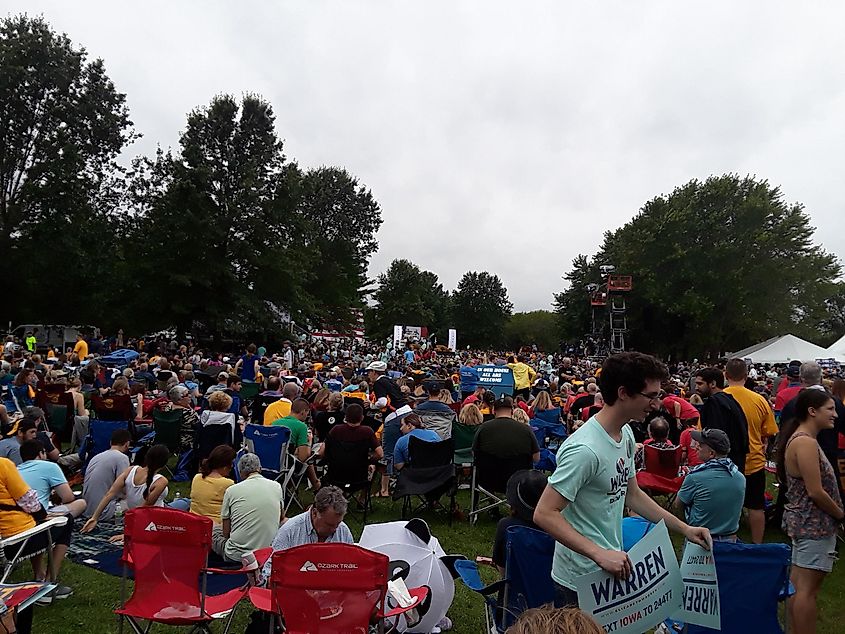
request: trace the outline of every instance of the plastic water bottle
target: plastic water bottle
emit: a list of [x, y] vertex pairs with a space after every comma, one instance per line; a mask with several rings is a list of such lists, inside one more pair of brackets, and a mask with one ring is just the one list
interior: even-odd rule
[[122, 500], [118, 500], [115, 505], [115, 517], [119, 518], [123, 516], [124, 512], [124, 505]]

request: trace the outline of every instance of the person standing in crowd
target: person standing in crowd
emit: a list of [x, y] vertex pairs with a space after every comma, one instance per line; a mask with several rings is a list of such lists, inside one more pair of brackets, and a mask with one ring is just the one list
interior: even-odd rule
[[374, 361], [367, 366], [368, 378], [368, 382], [371, 387], [371, 399], [375, 399], [372, 405], [374, 409], [378, 409], [384, 411], [394, 411], [406, 405], [406, 399], [396, 382], [387, 376], [387, 364], [381, 361]]
[[774, 410], [776, 415], [780, 418], [785, 405], [796, 397], [798, 393], [803, 387], [800, 377], [800, 371], [801, 361], [791, 361], [786, 370], [786, 378], [780, 382], [776, 394]]
[[778, 431], [773, 410], [765, 397], [745, 387], [747, 376], [747, 366], [744, 360], [737, 358], [729, 360], [725, 367], [725, 375], [728, 385], [724, 391], [735, 399], [742, 409], [747, 422], [749, 451], [746, 457], [745, 472], [746, 491], [744, 505], [747, 509], [752, 542], [758, 544], [763, 542], [765, 526], [766, 447], [768, 438], [776, 435]]
[[525, 355], [519, 355], [515, 357], [512, 356], [508, 358], [508, 367], [512, 370], [514, 377], [514, 391], [513, 396], [515, 399], [521, 396], [526, 402], [530, 397], [531, 386], [537, 375], [533, 368], [525, 363]]
[[635, 442], [628, 421], [643, 419], [655, 406], [660, 395], [661, 383], [668, 376], [665, 366], [652, 357], [641, 353], [630, 352], [611, 355], [603, 364], [600, 378], [605, 407], [585, 423], [562, 444], [557, 456], [557, 466], [534, 512], [534, 522], [556, 540], [552, 572], [556, 607], [578, 606], [575, 579], [581, 575], [601, 569], [619, 578], [629, 578], [633, 569], [627, 554], [622, 549], [622, 519], [625, 506], [651, 522], [665, 521], [666, 526], [705, 548], [712, 547], [707, 528], [690, 526], [660, 506], [638, 487], [634, 464]]
[[676, 507], [684, 509], [687, 524], [709, 528], [713, 540], [735, 542], [744, 500], [746, 495], [746, 478], [727, 456], [730, 451], [730, 442], [724, 431], [716, 429], [690, 432], [692, 439], [697, 445], [695, 449], [701, 462], [688, 473], [675, 500]]
[[73, 353], [77, 356], [80, 361], [84, 361], [88, 355], [88, 345], [82, 333], [78, 332], [76, 336], [77, 340], [75, 345], [73, 349]]
[[259, 373], [260, 358], [256, 353], [256, 348], [255, 344], [249, 344], [245, 353], [237, 362], [235, 368], [235, 373], [239, 368], [241, 371], [241, 377], [244, 382], [255, 382], [256, 377]]
[[744, 474], [747, 454], [749, 450], [748, 425], [742, 408], [733, 396], [724, 392], [725, 384], [723, 372], [716, 367], [706, 367], [697, 371], [695, 378], [695, 390], [704, 400], [701, 410], [701, 427], [706, 429], [711, 428], [720, 429], [726, 433], [730, 441], [731, 451], [729, 457]]
[[778, 437], [778, 476], [781, 483], [786, 485], [786, 502], [782, 521], [783, 529], [792, 540], [792, 557], [791, 580], [796, 592], [789, 600], [789, 631], [799, 634], [810, 634], [816, 632], [817, 614], [817, 597], [824, 579], [832, 569], [836, 556], [836, 533], [845, 516], [835, 472], [816, 439], [820, 431], [833, 429], [837, 417], [835, 404], [831, 396], [821, 389], [803, 389], [795, 399], [794, 416], [785, 422]]

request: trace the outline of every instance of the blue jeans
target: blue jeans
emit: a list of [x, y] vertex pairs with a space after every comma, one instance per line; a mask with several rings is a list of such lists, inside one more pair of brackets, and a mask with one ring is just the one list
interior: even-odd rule
[[578, 599], [577, 592], [555, 582], [553, 582], [554, 586], [554, 608], [573, 607], [578, 607]]
[[172, 502], [164, 504], [166, 507], [183, 511], [189, 511], [191, 502], [190, 498], [176, 498]]

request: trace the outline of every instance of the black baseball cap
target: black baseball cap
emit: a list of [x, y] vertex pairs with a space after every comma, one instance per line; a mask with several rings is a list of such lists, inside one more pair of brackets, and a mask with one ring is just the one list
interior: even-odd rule
[[712, 448], [717, 454], [726, 455], [730, 452], [730, 442], [728, 436], [724, 431], [717, 429], [706, 429], [701, 431], [695, 430], [691, 432], [691, 437], [701, 444], [705, 444]]

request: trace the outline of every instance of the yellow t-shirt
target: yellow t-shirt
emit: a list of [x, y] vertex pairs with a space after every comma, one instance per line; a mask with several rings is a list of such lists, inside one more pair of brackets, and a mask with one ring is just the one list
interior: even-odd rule
[[268, 426], [272, 424], [273, 421], [287, 417], [290, 413], [292, 404], [290, 400], [281, 397], [279, 400], [269, 405], [265, 411], [263, 419], [263, 424]]
[[77, 354], [80, 360], [84, 360], [88, 355], [88, 347], [87, 343], [84, 339], [80, 339], [74, 346], [73, 352]]
[[724, 391], [734, 397], [744, 412], [748, 426], [749, 446], [749, 452], [746, 458], [745, 474], [750, 475], [765, 467], [766, 461], [762, 442], [764, 438], [774, 436], [779, 431], [774, 416], [774, 412], [765, 397], [742, 386], [728, 386]]
[[[0, 458], [0, 504], [14, 506], [17, 499], [21, 498], [30, 488], [22, 478], [13, 462], [6, 458]], [[37, 524], [31, 515], [23, 511], [3, 510], [0, 513], [0, 535], [9, 538], [33, 527]]]
[[209, 477], [203, 478], [202, 474], [198, 473], [193, 478], [190, 495], [191, 499], [190, 512], [211, 518], [216, 523], [221, 523], [221, 511], [225, 490], [234, 484], [233, 480], [223, 477]]

